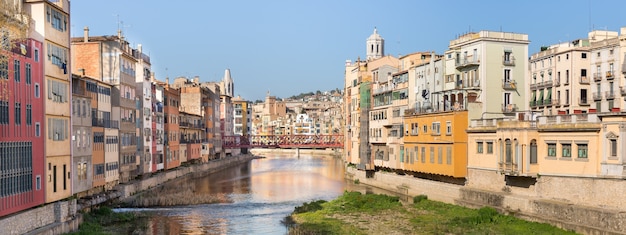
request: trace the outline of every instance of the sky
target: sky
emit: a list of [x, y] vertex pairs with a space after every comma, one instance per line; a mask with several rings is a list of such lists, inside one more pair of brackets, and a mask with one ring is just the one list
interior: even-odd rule
[[151, 57], [152, 69], [158, 79], [199, 76], [200, 81], [220, 81], [226, 69], [230, 69], [235, 86], [234, 94], [251, 101], [264, 99], [267, 93], [283, 99], [301, 93], [331, 90], [344, 87], [344, 61], [365, 58], [366, 40], [375, 28], [385, 40], [385, 54], [399, 56], [421, 51], [434, 51], [439, 54], [444, 54], [450, 41], [463, 34], [483, 30], [511, 32], [527, 34], [531, 42], [528, 49], [529, 55], [538, 52], [540, 47], [587, 37], [591, 29], [617, 31], [626, 26], [626, 18], [623, 13], [626, 8], [626, 0], [532, 0], [514, 1], [492, 0], [478, 1], [456, 0], [441, 1], [409, 0], [405, 1], [337, 0], [300, 1], [292, 0], [248, 1], [240, 0], [208, 1], [202, 0], [167, 1], [161, 0], [110, 0], [106, 1], [72, 0], [71, 5], [71, 37], [83, 37], [83, 27], [89, 27], [91, 36], [116, 35], [118, 28], [134, 48], [141, 43], [143, 51]]

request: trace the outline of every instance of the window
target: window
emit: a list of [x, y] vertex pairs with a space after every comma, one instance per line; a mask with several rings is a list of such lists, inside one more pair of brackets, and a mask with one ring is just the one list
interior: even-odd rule
[[34, 49], [34, 60], [35, 62], [39, 62], [39, 49], [35, 48], [37, 49]]
[[63, 69], [66, 70], [68, 54], [66, 49], [55, 45], [51, 43], [48, 43], [48, 60], [50, 60], [52, 64], [57, 66], [59, 69]]
[[52, 118], [48, 118], [48, 122], [47, 126], [48, 132], [48, 139], [50, 139], [54, 141], [63, 141], [67, 139], [68, 137], [68, 132], [67, 134], [68, 126], [68, 120]]
[[571, 144], [561, 144], [562, 150], [562, 157], [571, 157]]
[[63, 103], [68, 102], [67, 91], [67, 84], [60, 82], [52, 80], [48, 80], [48, 99], [50, 99], [54, 101], [54, 102]]
[[67, 16], [64, 14], [49, 6], [46, 6], [46, 21], [50, 23], [51, 23], [52, 27], [53, 28], [59, 31], [63, 32], [67, 30]]
[[442, 164], [442, 153], [443, 155], [442, 151], [442, 147], [438, 147], [438, 164]]
[[15, 111], [14, 115], [15, 117], [15, 125], [20, 125], [21, 123], [21, 104], [18, 102], [16, 102], [14, 107]]
[[577, 144], [578, 150], [578, 158], [588, 158], [588, 145], [586, 144]]
[[20, 61], [18, 60], [14, 60], [14, 80], [19, 83], [21, 79], [20, 76], [21, 73], [20, 68]]
[[428, 125], [423, 125], [423, 131], [426, 135], [428, 129], [427, 126]]
[[511, 70], [509, 69], [505, 69], [504, 72], [504, 80], [506, 83], [511, 82]]
[[425, 151], [425, 147], [421, 147], [421, 162], [424, 163], [425, 163], [425, 156], [426, 158]]
[[[0, 164], [4, 174], [0, 174], [0, 197], [5, 197], [10, 195], [14, 195], [27, 192], [32, 192], [33, 188], [32, 173], [33, 164], [32, 161], [32, 142], [20, 141], [15, 141], [11, 142], [0, 142], [0, 154], [4, 155], [0, 159]], [[3, 171], [9, 172], [11, 173], [5, 173]]]
[[493, 142], [487, 142], [487, 154], [493, 154]]
[[39, 98], [40, 96], [40, 87], [38, 83], [36, 83], [34, 87], [34, 90], [35, 98]]
[[451, 121], [447, 121], [446, 124], [446, 134], [448, 135], [452, 135], [452, 126]]
[[548, 148], [548, 157], [556, 157], [556, 144], [554, 143], [549, 143], [547, 144]]
[[581, 53], [581, 58], [583, 58], [583, 59], [587, 58], [587, 54], [585, 53]]
[[38, 137], [40, 136], [40, 124], [41, 123], [37, 122], [35, 124], [35, 136]]
[[532, 140], [530, 144], [530, 163], [532, 164], [536, 164], [537, 162], [537, 144], [536, 140]]
[[31, 65], [30, 63], [26, 63], [25, 66], [25, 76], [26, 84], [31, 84], [32, 80], [31, 69]]
[[8, 79], [8, 60], [7, 62], [6, 57], [0, 57], [0, 79]]
[[9, 124], [9, 105], [8, 101], [1, 101], [0, 99], [0, 124]]
[[446, 153], [446, 163], [447, 165], [451, 165], [452, 163], [452, 148], [451, 146], [447, 146], [446, 151], [447, 155]]
[[28, 125], [32, 125], [32, 105], [28, 104], [26, 106], [26, 124]]
[[436, 122], [432, 123], [432, 128], [431, 126], [432, 134], [435, 135], [439, 135], [440, 133], [440, 124], [439, 122]]
[[430, 163], [434, 163], [435, 149], [434, 147], [430, 147]]
[[610, 139], [610, 156], [613, 157], [617, 157], [617, 140], [615, 139]]
[[477, 153], [483, 153], [483, 142], [481, 141], [479, 142], [477, 142]]

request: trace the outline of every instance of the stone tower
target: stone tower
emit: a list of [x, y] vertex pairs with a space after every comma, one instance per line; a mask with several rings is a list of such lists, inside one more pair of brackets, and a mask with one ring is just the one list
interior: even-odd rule
[[230, 70], [226, 68], [225, 73], [222, 83], [223, 81], [223, 84], [224, 94], [231, 97], [234, 97], [234, 86], [233, 81], [231, 77]]
[[367, 49], [366, 57], [368, 61], [374, 59], [380, 58], [385, 55], [384, 54], [384, 40], [378, 33], [376, 28], [375, 27], [373, 34], [372, 34], [367, 38], [366, 45], [366, 51]]

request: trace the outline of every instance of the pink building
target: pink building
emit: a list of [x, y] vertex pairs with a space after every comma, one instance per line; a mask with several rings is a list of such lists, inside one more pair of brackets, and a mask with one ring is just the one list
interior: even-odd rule
[[[42, 43], [31, 38], [15, 44], [11, 52], [7, 53], [9, 59], [0, 62], [0, 197], [0, 217], [43, 204], [45, 200], [45, 186], [46, 179], [44, 169], [44, 142], [42, 130], [44, 130], [44, 101], [41, 94], [44, 88], [43, 73]], [[59, 184], [63, 182], [48, 182]]]

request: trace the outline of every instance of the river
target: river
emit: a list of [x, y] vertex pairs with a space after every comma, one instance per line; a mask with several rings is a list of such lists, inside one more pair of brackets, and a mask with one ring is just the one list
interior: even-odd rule
[[264, 158], [258, 159], [211, 174], [205, 177], [175, 181], [177, 188], [188, 183], [196, 195], [207, 194], [220, 198], [221, 203], [159, 208], [140, 209], [154, 212], [155, 216], [150, 219], [146, 228], [146, 234], [287, 234], [287, 228], [280, 222], [298, 206], [305, 202], [322, 199], [331, 200], [342, 194], [346, 189], [356, 187], [344, 179], [344, 166], [341, 159], [328, 156], [317, 156], [303, 155], [299, 156], [269, 155]]

